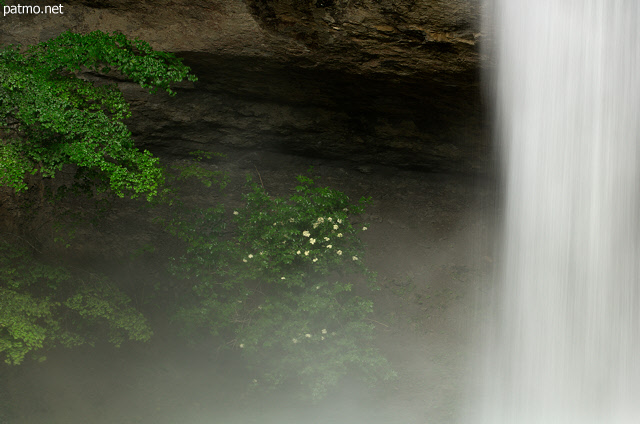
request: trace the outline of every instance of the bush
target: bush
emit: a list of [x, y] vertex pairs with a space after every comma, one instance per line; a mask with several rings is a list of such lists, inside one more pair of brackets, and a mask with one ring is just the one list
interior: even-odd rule
[[251, 184], [251, 192], [244, 197], [244, 207], [228, 212], [223, 206], [202, 210], [194, 209], [169, 223], [170, 231], [186, 243], [186, 252], [182, 257], [172, 260], [171, 270], [173, 274], [192, 283], [193, 295], [176, 315], [191, 333], [203, 328], [223, 339], [229, 348], [239, 350], [255, 374], [252, 386], [272, 389], [286, 382], [303, 385], [305, 394], [316, 400], [321, 398], [346, 375], [351, 372], [371, 383], [392, 378], [394, 374], [386, 360], [372, 345], [374, 327], [367, 318], [373, 312], [373, 302], [351, 293], [353, 279], [366, 277], [370, 282], [375, 277], [362, 262], [363, 246], [357, 234], [367, 228], [354, 228], [349, 218], [362, 213], [370, 199], [363, 198], [356, 204], [352, 204], [344, 193], [315, 185], [312, 179], [300, 175], [296, 193], [288, 198], [272, 197], [256, 184]]
[[146, 341], [151, 337], [152, 333], [144, 317], [130, 305], [130, 299], [110, 284], [106, 278], [93, 275], [80, 276], [71, 274], [68, 269], [38, 261], [25, 249], [17, 248], [0, 239], [0, 327], [0, 356], [6, 363], [16, 365], [21, 363], [29, 352], [38, 360], [45, 360], [44, 350], [59, 346], [72, 347], [84, 344], [92, 344], [103, 338], [118, 347], [126, 339]]

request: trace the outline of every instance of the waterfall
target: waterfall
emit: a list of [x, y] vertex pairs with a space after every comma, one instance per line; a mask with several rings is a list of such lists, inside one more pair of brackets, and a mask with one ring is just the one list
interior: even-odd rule
[[640, 424], [640, 257], [639, 228], [640, 173], [638, 166], [640, 147], [640, 2], [636, 0], [496, 0], [494, 28], [497, 40], [492, 53], [497, 65], [492, 84], [495, 89], [497, 125], [504, 172], [505, 207], [498, 300], [492, 309], [498, 318], [492, 324], [481, 370], [481, 383], [467, 421], [472, 424]]

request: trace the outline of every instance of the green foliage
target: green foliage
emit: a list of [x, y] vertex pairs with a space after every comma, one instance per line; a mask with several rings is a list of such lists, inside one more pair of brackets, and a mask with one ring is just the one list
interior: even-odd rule
[[367, 318], [373, 311], [373, 302], [351, 294], [352, 285], [349, 281], [364, 277], [374, 278], [362, 262], [363, 246], [357, 234], [367, 228], [355, 228], [351, 223], [352, 217], [363, 212], [368, 199], [352, 204], [344, 193], [315, 185], [312, 179], [301, 176], [295, 194], [287, 198], [272, 197], [256, 184], [245, 197], [244, 207], [228, 212], [223, 206], [202, 210], [192, 210], [171, 222], [168, 228], [186, 243], [186, 251], [183, 257], [174, 260], [171, 267], [173, 274], [191, 282], [194, 296], [178, 311], [178, 318], [193, 332], [203, 328], [223, 339], [230, 348], [239, 349], [256, 375], [253, 386], [272, 388], [284, 383], [299, 382], [311, 398], [320, 399], [350, 371], [372, 383], [394, 376], [387, 362], [372, 345], [373, 327]]
[[68, 347], [94, 343], [103, 337], [118, 347], [125, 339], [146, 341], [153, 335], [144, 317], [130, 305], [130, 299], [109, 284], [105, 278], [90, 276], [82, 279], [71, 274], [67, 269], [42, 263], [31, 256], [27, 250], [14, 247], [0, 240], [0, 322], [0, 355], [8, 364], [20, 364], [28, 353], [38, 354], [42, 361], [41, 351], [60, 345]]
[[68, 32], [48, 41], [25, 48], [11, 45], [0, 50], [0, 183], [19, 191], [27, 189], [25, 178], [30, 173], [52, 178], [66, 164], [73, 164], [83, 172], [78, 179], [104, 183], [101, 189], [110, 189], [119, 196], [129, 195], [135, 197], [143, 194], [150, 198], [156, 194], [163, 181], [163, 175], [157, 160], [147, 151], [140, 151], [135, 148], [132, 137], [123, 120], [131, 116], [128, 105], [115, 84], [98, 85], [79, 75], [84, 71], [100, 74], [113, 74], [128, 79], [153, 92], [163, 89], [172, 95], [171, 83], [196, 79], [182, 62], [172, 54], [154, 51], [147, 42], [139, 40], [129, 40], [122, 34], [108, 34], [96, 31], [85, 35]]
[[193, 177], [206, 187], [210, 188], [213, 184], [217, 184], [220, 188], [224, 188], [228, 182], [226, 177], [222, 171], [208, 170], [198, 163], [205, 159], [211, 159], [215, 156], [224, 158], [226, 155], [219, 153], [200, 151], [195, 151], [188, 153], [195, 159], [184, 164], [171, 165], [172, 177], [177, 181], [185, 180]]

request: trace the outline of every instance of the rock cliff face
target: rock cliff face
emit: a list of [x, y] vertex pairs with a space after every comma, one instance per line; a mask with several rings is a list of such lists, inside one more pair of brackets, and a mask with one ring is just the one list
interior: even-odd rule
[[480, 92], [480, 0], [76, 0], [63, 3], [64, 15], [5, 15], [0, 28], [0, 44], [15, 43], [28, 44], [45, 40], [62, 32], [117, 31], [149, 41], [154, 48], [177, 53], [200, 79], [196, 84], [180, 86], [178, 97], [150, 96], [130, 84], [120, 83], [136, 114], [129, 124], [139, 142], [156, 153], [181, 154], [191, 149], [218, 150], [228, 147], [285, 151], [317, 156], [413, 167], [432, 171], [474, 173], [486, 169], [488, 160], [488, 139]]

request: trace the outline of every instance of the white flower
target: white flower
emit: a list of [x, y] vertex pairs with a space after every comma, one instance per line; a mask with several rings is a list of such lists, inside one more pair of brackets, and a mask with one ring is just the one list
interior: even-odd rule
[[353, 256], [352, 259], [353, 261], [357, 261], [358, 260], [357, 256]]
[[234, 211], [233, 214], [234, 215], [238, 215], [239, 214], [238, 211]]
[[275, 222], [274, 221], [273, 226], [276, 226], [278, 224]]
[[321, 336], [321, 340], [325, 340], [325, 337], [323, 336]]
[[301, 253], [301, 251], [299, 250], [295, 253], [298, 255], [302, 254]]
[[305, 251], [304, 254], [306, 256], [310, 255], [309, 254], [309, 251]]
[[332, 245], [327, 245], [326, 248], [331, 249], [332, 247]]
[[319, 284], [317, 287], [316, 285], [316, 290], [319, 290], [320, 288]]
[[264, 255], [264, 252], [262, 251], [261, 250], [260, 255]]
[[325, 242], [326, 241], [327, 241], [331, 240], [327, 237], [324, 237]]
[[243, 258], [242, 261], [246, 263], [247, 261], [248, 260]]
[[307, 338], [311, 338], [311, 334], [307, 334], [309, 333], [305, 334], [306, 339]]
[[286, 279], [283, 275], [283, 277], [281, 277], [281, 280], [285, 280]]
[[303, 230], [303, 236], [308, 237], [310, 237], [310, 232], [305, 230], [304, 232]]
[[244, 348], [244, 344], [239, 344], [239, 348]]
[[364, 231], [368, 230], [367, 229], [367, 227], [365, 226], [361, 229]]
[[253, 383], [256, 384], [258, 383], [258, 380], [257, 379], [253, 379]]
[[338, 224], [341, 224], [342, 223], [342, 219], [337, 219]]
[[249, 259], [253, 258], [253, 256], [254, 255], [250, 254], [248, 256]]
[[338, 233], [337, 236], [338, 237], [340, 238], [344, 236], [343, 235], [342, 233]]
[[344, 208], [343, 211], [348, 212], [348, 208]]
[[317, 258], [314, 258], [312, 262], [314, 262], [314, 264], [317, 260]]
[[298, 340], [295, 338], [293, 338], [292, 341], [294, 344], [298, 343]]
[[334, 230], [336, 230], [340, 227], [336, 224], [334, 224], [333, 227]]
[[322, 334], [327, 334], [327, 330], [326, 329], [322, 329], [321, 333], [322, 331]]
[[330, 223], [331, 222], [333, 221], [332, 218], [332, 217], [328, 217], [327, 219]]
[[339, 255], [342, 255], [342, 251], [340, 250], [339, 249], [336, 253]]
[[318, 224], [316, 223], [314, 223], [313, 226], [314, 229], [317, 228]]
[[289, 221], [290, 222], [294, 222], [295, 221], [294, 218], [290, 218]]
[[322, 223], [324, 222], [324, 218], [323, 217], [319, 217], [317, 220], [318, 223]]
[[317, 239], [311, 238], [310, 237], [310, 242], [311, 244], [315, 244], [316, 240]]

